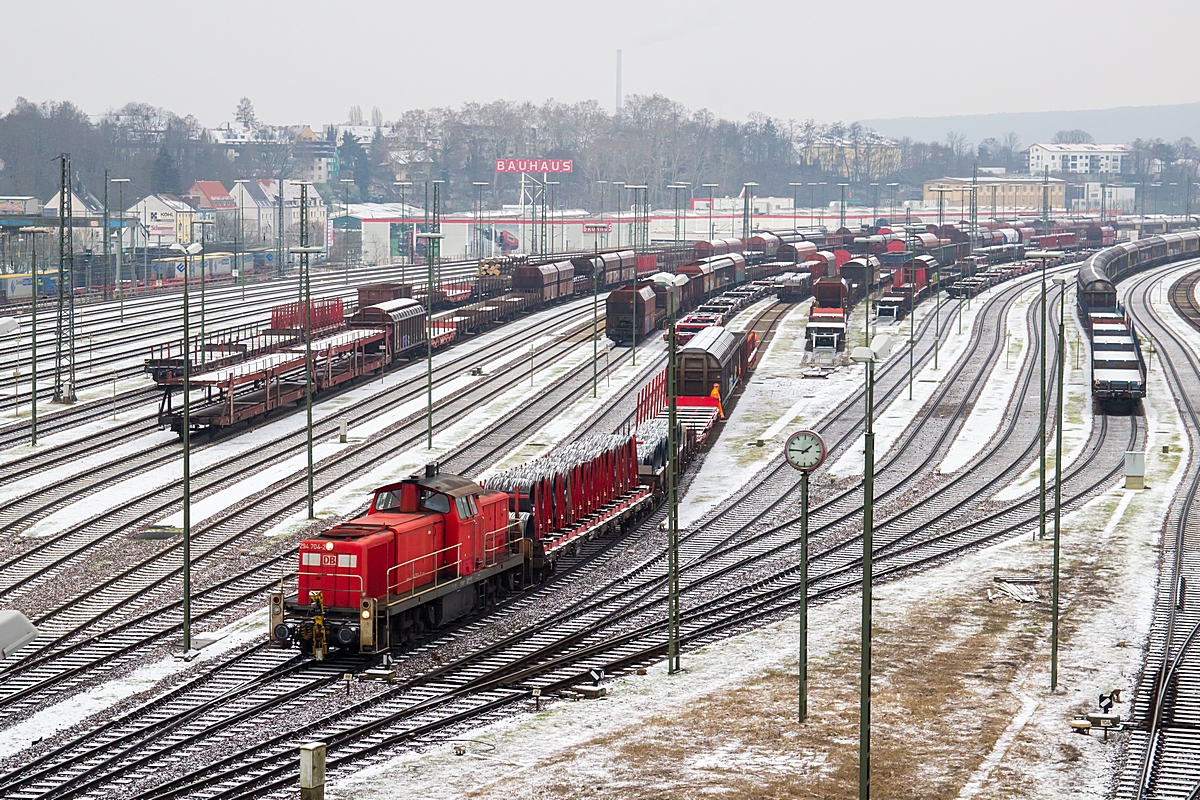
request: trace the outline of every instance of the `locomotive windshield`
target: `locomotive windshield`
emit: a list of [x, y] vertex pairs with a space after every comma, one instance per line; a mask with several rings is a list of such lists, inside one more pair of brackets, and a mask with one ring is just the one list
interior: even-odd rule
[[422, 509], [439, 513], [448, 514], [450, 510], [449, 498], [445, 495], [428, 489], [421, 489], [421, 495], [420, 506]]
[[401, 491], [382, 491], [377, 494], [375, 500], [375, 511], [385, 511], [399, 509], [401, 504]]

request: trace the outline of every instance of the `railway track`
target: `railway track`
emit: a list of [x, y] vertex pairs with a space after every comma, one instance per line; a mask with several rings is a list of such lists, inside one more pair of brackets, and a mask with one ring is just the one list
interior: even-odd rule
[[[102, 548], [111, 532], [136, 530], [178, 507], [178, 483], [150, 491], [143, 500], [111, 513], [104, 513], [56, 536], [49, 536], [27, 545], [26, 551], [7, 557], [0, 569], [0, 594], [10, 603], [21, 598], [12, 594], [18, 589], [27, 593], [46, 583], [55, 570], [92, 547]], [[235, 483], [241, 476], [263, 468], [274, 461], [277, 455], [302, 449], [305, 438], [302, 430], [284, 435], [273, 447], [243, 453], [211, 466], [207, 472], [198, 472], [196, 482], [197, 498]], [[437, 420], [439, 428], [461, 417], [470, 410], [473, 401], [502, 385], [519, 384], [522, 375], [506, 373], [474, 384], [466, 394], [449, 397], [438, 405], [442, 418]], [[511, 349], [522, 350], [523, 344], [502, 342], [501, 346], [481, 349], [476, 353], [453, 360], [447, 371], [440, 371], [439, 381], [449, 380], [476, 363], [484, 363]], [[373, 401], [361, 405], [353, 414], [356, 419], [368, 419], [421, 393], [424, 387], [414, 387], [410, 391], [377, 395]], [[169, 550], [152, 554], [144, 561], [136, 562], [106, 582], [92, 581], [88, 591], [94, 594], [118, 581], [128, 579], [141, 567], [162, 557]], [[417, 439], [416, 428], [423, 428], [423, 417], [413, 416], [391, 427], [400, 431], [406, 423], [411, 432], [404, 436], [404, 443], [411, 444]], [[88, 621], [86, 614], [73, 614], [77, 599], [69, 598], [60, 607], [79, 622], [67, 630], [76, 630]], [[338, 420], [330, 417], [317, 428], [317, 437], [328, 437], [336, 433]], [[530, 329], [532, 334], [564, 324], [563, 318], [557, 314]], [[571, 343], [561, 343], [539, 354], [544, 367]], [[389, 441], [386, 429], [381, 436], [382, 443]], [[283, 488], [294, 488], [294, 479]], [[43, 607], [39, 616], [48, 616]], [[323, 469], [331, 464], [318, 465]], [[57, 641], [61, 636], [46, 641]]]
[[[1125, 765], [1118, 775], [1115, 796], [1119, 800], [1159, 800], [1200, 797], [1200, 648], [1200, 601], [1191, 588], [1200, 584], [1200, 521], [1196, 506], [1200, 485], [1200, 464], [1195, 456], [1200, 428], [1200, 358], [1194, 348], [1151, 304], [1150, 297], [1163, 270], [1138, 277], [1131, 285], [1126, 301], [1143, 334], [1151, 338], [1184, 421], [1189, 441], [1189, 461], [1164, 528], [1163, 558], [1145, 664], [1133, 698]], [[1172, 284], [1168, 298], [1174, 310], [1196, 329], [1200, 331], [1194, 290], [1200, 278], [1200, 270], [1194, 270]]]
[[[661, 618], [661, 599], [637, 590], [637, 600], [627, 590], [618, 599], [625, 605], [600, 614], [594, 604], [588, 615], [597, 620], [591, 625], [579, 617], [534, 652], [528, 650], [537, 640], [525, 640], [508, 663], [499, 668], [494, 647], [455, 670], [452, 681], [443, 672], [355, 705], [324, 721], [325, 729], [316, 734], [331, 745], [330, 767], [363, 763], [390, 747], [423, 738], [442, 729], [528, 699], [532, 687], [548, 690], [576, 683], [591, 667], [603, 667], [612, 670], [652, 660], [666, 650]], [[242, 753], [216, 761], [200, 781], [199, 774], [184, 775], [133, 796], [140, 798], [187, 796], [207, 786], [212, 797], [247, 798], [286, 788], [294, 779], [294, 736], [280, 733]], [[776, 614], [797, 602], [794, 580], [790, 588], [755, 584], [739, 596], [725, 595], [716, 600], [690, 606], [684, 615], [685, 642], [700, 643]], [[967, 526], [957, 532], [968, 540], [946, 543], [923, 554], [925, 560], [939, 561], [951, 552], [974, 547], [1032, 523], [1030, 516], [1004, 530], [980, 535]], [[893, 553], [880, 555], [882, 575], [910, 570], [921, 560]], [[858, 578], [850, 575], [815, 590], [814, 597], [835, 595], [856, 588]], [[1078, 494], [1068, 495], [1069, 501], [1078, 501], [1116, 475], [1116, 468], [1108, 468]], [[352, 725], [343, 721], [347, 711], [360, 714], [370, 707], [369, 719]], [[837, 578], [836, 569], [817, 574]], [[441, 691], [433, 698], [426, 690], [431, 687]]]
[[[115, 758], [132, 749], [135, 735], [127, 729], [158, 736], [163, 734], [161, 721], [157, 711], [148, 717], [148, 722], [133, 724], [122, 720], [119, 725], [108, 725], [96, 743], [88, 745], [81, 754], [76, 754], [77, 747], [73, 745], [50, 753], [37, 761], [37, 771], [26, 770], [19, 783], [8, 785], [6, 792], [26, 785], [37, 796], [44, 795], [47, 788], [63, 784], [60, 776], [69, 776], [73, 785], [79, 787], [79, 781], [102, 771], [105, 764], [112, 766]], [[210, 720], [194, 731], [182, 730], [178, 724], [169, 726], [172, 733], [168, 750], [175, 749], [180, 743], [203, 739], [227, 725], [238, 721], [240, 715], [234, 714]], [[516, 429], [502, 444], [507, 445], [534, 426], [554, 415], [556, 409], [573, 398], [564, 395], [560, 397], [549, 396], [544, 404], [547, 411], [542, 412], [534, 422], [507, 426]], [[597, 554], [587, 551], [610, 545], [593, 542], [586, 544], [583, 556], [568, 560], [564, 572], [568, 575]], [[293, 698], [298, 693], [290, 691], [269, 691], [259, 700], [274, 707]], [[332, 677], [323, 673], [308, 681], [311, 689], [333, 681]], [[151, 747], [151, 755], [140, 756], [135, 762], [140, 763], [163, 754], [163, 748]], [[576, 396], [586, 389], [586, 381], [574, 381], [572, 391]], [[189, 719], [206, 710], [206, 700], [199, 709], [191, 709], [182, 717]], [[618, 357], [618, 364], [631, 354], [626, 349]], [[461, 448], [459, 455], [470, 457], [469, 448]], [[626, 392], [634, 393], [639, 385], [635, 381]], [[165, 706], [164, 701], [154, 701], [155, 709]], [[119, 760], [122, 767], [129, 767], [129, 759]], [[213, 692], [212, 687], [206, 687], [202, 698]], [[268, 672], [262, 675], [263, 679], [277, 677]], [[119, 745], [120, 751], [114, 755], [111, 751]], [[98, 756], [101, 751], [109, 753], [104, 758]], [[341, 676], [341, 668], [334, 671], [337, 677]], [[659, 358], [650, 361], [661, 363]], [[496, 427], [506, 427], [499, 422]]]
[[[567, 654], [555, 655], [542, 651], [536, 668], [522, 663], [512, 664], [503, 677], [504, 685], [491, 686], [477, 678], [471, 685], [470, 693], [449, 694], [444, 690], [440, 699], [412, 695], [389, 706], [388, 714], [362, 727], [348, 728], [342, 724], [334, 738], [335, 749], [339, 752], [333, 764], [363, 757], [416, 735], [425, 735], [439, 727], [499, 708], [528, 696], [528, 691], [512, 691], [514, 684], [518, 690], [535, 678], [550, 687], [566, 671], [570, 679], [577, 678], [581, 659], [603, 660], [611, 666], [656, 656], [662, 641], [646, 644], [645, 639], [661, 638], [658, 621], [650, 625], [644, 625], [595, 645], [586, 644], [589, 631], [575, 622], [574, 645]], [[271, 763], [290, 773], [293, 761], [281, 758], [278, 748], [287, 744], [280, 741], [256, 754], [241, 754], [239, 763], [217, 761], [215, 777], [227, 776], [230, 781], [230, 791], [217, 796], [242, 796], [242, 789], [252, 794], [271, 787]], [[712, 602], [688, 609], [687, 630], [689, 641], [700, 641], [706, 636], [717, 636], [727, 629], [778, 611], [779, 603], [787, 599], [786, 591], [776, 589], [774, 598], [756, 599], [748, 613], [744, 604], [740, 604], [724, 617], [709, 618], [702, 615], [721, 606]], [[620, 619], [612, 613], [601, 614], [599, 618], [607, 631], [621, 619], [634, 626], [638, 614], [660, 617], [658, 599], [651, 597], [662, 576], [655, 576], [649, 584], [644, 583], [621, 597], [627, 611]], [[199, 789], [198, 785], [183, 778], [157, 787], [143, 796], [182, 796]], [[897, 570], [910, 569], [921, 563], [910, 554], [895, 552], [880, 557], [895, 560]], [[845, 591], [855, 584], [852, 578], [827, 586], [828, 592]], [[953, 547], [944, 544], [942, 549], [925, 555], [929, 559], [943, 559]], [[690, 564], [706, 562], [698, 553], [691, 553], [684, 559]], [[702, 543], [693, 535], [685, 539], [685, 547], [696, 547]], [[973, 541], [954, 543], [954, 547], [979, 546], [978, 533]], [[695, 594], [702, 581], [692, 580], [688, 589]], [[562, 637], [550, 646], [562, 651]], [[961, 535], [974, 529], [969, 525], [956, 532]], [[728, 565], [722, 573], [733, 574], [736, 568]], [[1006, 533], [1002, 531], [987, 534], [993, 538]], [[1077, 472], [1088, 467], [1086, 463], [1072, 470]], [[646, 601], [639, 609], [635, 597]], [[951, 536], [942, 536], [941, 542], [950, 542]], [[496, 671], [493, 667], [490, 674], [494, 683]], [[725, 605], [735, 601], [726, 597]], [[760, 560], [757, 555], [748, 561]], [[846, 404], [853, 405], [856, 397]], [[829, 574], [836, 578], [835, 570]]]

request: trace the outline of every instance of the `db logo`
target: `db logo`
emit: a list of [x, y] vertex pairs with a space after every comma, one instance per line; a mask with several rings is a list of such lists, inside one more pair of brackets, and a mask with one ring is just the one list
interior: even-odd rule
[[330, 566], [337, 567], [337, 554], [321, 554], [321, 566]]

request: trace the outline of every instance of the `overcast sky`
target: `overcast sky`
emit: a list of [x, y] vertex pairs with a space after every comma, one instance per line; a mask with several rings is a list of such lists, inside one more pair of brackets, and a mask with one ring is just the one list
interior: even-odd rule
[[150, 102], [213, 126], [231, 119], [239, 97], [250, 96], [261, 120], [274, 123], [344, 122], [349, 106], [379, 107], [389, 121], [406, 109], [495, 100], [597, 100], [610, 112], [614, 104], [615, 50], [624, 50], [624, 94], [662, 93], [688, 106], [739, 119], [756, 110], [783, 119], [828, 121], [886, 117], [1093, 108], [1200, 101], [1200, 59], [1195, 56], [1200, 4], [1194, 0], [1107, 0], [814, 2], [613, 0], [607, 2], [439, 0], [206, 0], [193, 4], [154, 0], [66, 0], [49, 11], [43, 3], [4, 3], [6, 74], [0, 93], [3, 111], [20, 95], [33, 101], [72, 100], [93, 115], [132, 101]]

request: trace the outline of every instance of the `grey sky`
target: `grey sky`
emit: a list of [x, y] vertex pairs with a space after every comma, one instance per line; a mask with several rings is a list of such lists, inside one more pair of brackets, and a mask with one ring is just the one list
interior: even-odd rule
[[842, 119], [1093, 108], [1200, 101], [1200, 61], [1194, 54], [1200, 4], [1191, 0], [956, 2], [767, 2], [759, 0], [669, 2], [620, 0], [586, 3], [540, 0], [526, 2], [363, 0], [212, 0], [190, 5], [158, 0], [67, 0], [50, 12], [40, 3], [5, 2], [6, 60], [10, 66], [0, 90], [2, 111], [20, 95], [34, 101], [70, 99], [92, 114], [135, 100], [160, 105], [213, 126], [231, 119], [239, 96], [250, 96], [261, 119], [278, 123], [343, 121], [350, 105], [379, 106], [388, 120], [409, 108], [495, 100], [595, 99], [612, 110], [616, 48], [624, 49], [624, 93], [662, 93], [688, 106], [740, 118], [755, 110], [785, 119]]

